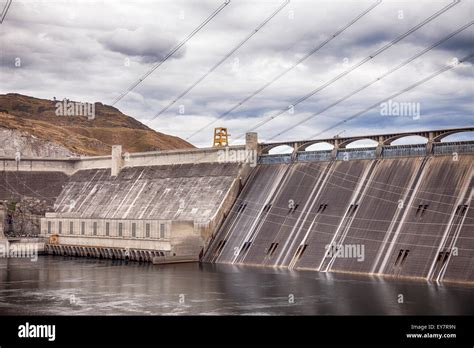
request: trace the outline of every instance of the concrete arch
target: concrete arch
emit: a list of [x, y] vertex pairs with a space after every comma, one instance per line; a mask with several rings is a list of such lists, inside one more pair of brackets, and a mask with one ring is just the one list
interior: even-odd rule
[[[425, 144], [428, 142], [428, 138], [424, 136], [418, 135], [407, 135], [394, 140], [393, 140], [390, 145], [396, 146], [397, 145], [410, 145]], [[399, 143], [395, 144], [395, 143], [400, 141], [403, 143]], [[402, 142], [406, 141], [406, 143]]]
[[286, 145], [287, 146], [292, 147], [294, 150], [294, 144], [290, 143], [277, 143], [273, 144], [262, 144], [260, 149], [260, 153], [264, 155], [268, 155], [270, 151], [280, 146]]
[[318, 144], [325, 145], [329, 145], [330, 148], [323, 150], [330, 150], [334, 149], [334, 142], [332, 142], [321, 140], [314, 140], [316, 141], [312, 141], [306, 142], [300, 145], [297, 150], [300, 151], [314, 151], [317, 149], [308, 149], [311, 147], [315, 145], [320, 145]]
[[[284, 154], [293, 153], [296, 147], [289, 144], [279, 144], [274, 146], [273, 146], [267, 150], [267, 154]], [[280, 150], [277, 149], [281, 148], [280, 149]]]
[[[453, 135], [466, 134], [470, 135], [470, 140], [474, 140], [474, 130], [463, 130], [465, 131], [446, 132], [450, 134], [443, 134], [439, 141], [443, 142], [447, 138]], [[452, 141], [458, 141], [459, 140], [452, 140]], [[446, 140], [448, 141], [447, 142], [451, 141], [451, 140]], [[465, 141], [465, 140], [461, 140], [463, 141]], [[439, 137], [438, 138], [439, 140]]]
[[[363, 148], [374, 148], [378, 146], [378, 141], [371, 139], [357, 139], [357, 140], [347, 143], [345, 147], [346, 149]], [[364, 142], [368, 142], [371, 144], [364, 144]]]
[[342, 139], [338, 141], [338, 148], [346, 148], [348, 145], [358, 141], [365, 140], [370, 140], [374, 141], [378, 143], [380, 139], [379, 138], [378, 136], [369, 136], [365, 137], [357, 137], [345, 139]]
[[405, 138], [413, 137], [415, 136], [425, 138], [427, 143], [429, 140], [429, 134], [425, 134], [419, 133], [421, 134], [403, 134], [397, 135], [390, 137], [386, 138], [383, 142], [383, 145], [391, 145], [394, 141]]

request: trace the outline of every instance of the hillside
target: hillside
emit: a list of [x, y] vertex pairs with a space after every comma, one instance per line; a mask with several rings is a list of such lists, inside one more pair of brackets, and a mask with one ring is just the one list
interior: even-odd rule
[[[47, 143], [49, 147], [63, 149], [63, 151], [55, 151], [55, 153], [68, 153], [82, 155], [103, 155], [110, 154], [112, 145], [120, 143], [123, 147], [123, 151], [135, 152], [189, 148], [194, 148], [191, 144], [177, 137], [157, 132], [136, 120], [120, 112], [117, 108], [99, 103], [95, 103], [95, 119], [90, 119], [86, 116], [60, 116], [56, 115], [58, 101], [40, 99], [18, 94], [0, 95], [0, 130], [4, 129], [0, 134], [14, 134], [16, 139], [32, 138], [27, 141], [30, 148], [32, 144], [43, 144]], [[14, 139], [9, 135], [9, 139], [3, 139], [2, 144]], [[44, 152], [35, 148], [34, 153], [40, 154]]]

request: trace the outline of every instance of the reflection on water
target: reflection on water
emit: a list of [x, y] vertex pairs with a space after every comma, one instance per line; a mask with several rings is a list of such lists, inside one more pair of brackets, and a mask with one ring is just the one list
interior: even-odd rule
[[[474, 287], [459, 285], [440, 285], [419, 281], [385, 280], [381, 278], [312, 272], [303, 272], [251, 267], [199, 264], [154, 265], [120, 261], [44, 256], [34, 262], [24, 259], [0, 259], [0, 314], [23, 314], [28, 315], [47, 314], [70, 314], [179, 315], [239, 315], [243, 314], [258, 315], [401, 315], [474, 314]], [[405, 303], [398, 303], [401, 294]]]

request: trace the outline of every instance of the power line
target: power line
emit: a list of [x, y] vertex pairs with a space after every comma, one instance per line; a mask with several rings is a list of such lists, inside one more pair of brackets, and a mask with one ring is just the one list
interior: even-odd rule
[[180, 94], [167, 105], [158, 112], [150, 121], [158, 117], [166, 111], [180, 99], [188, 93], [195, 87], [200, 83], [210, 74], [249, 40], [263, 27], [281, 11], [285, 7], [289, 4], [290, 0], [285, 0], [275, 11], [258, 26], [245, 38], [235, 47], [231, 50], [220, 60], [202, 76]]
[[[434, 73], [426, 77], [412, 85], [374, 104], [360, 112], [357, 113], [317, 133], [311, 136], [310, 138], [314, 138], [324, 133], [345, 123], [358, 117], [385, 102], [411, 90], [428, 81], [439, 75], [456, 67], [457, 64], [448, 64]], [[458, 61], [458, 65], [463, 62], [468, 60], [474, 56], [474, 53], [472, 53]]]
[[230, 3], [230, 0], [224, 0], [226, 1], [222, 4], [210, 15], [183, 40], [176, 46], [163, 58], [149, 70], [140, 78], [136, 81], [116, 98], [111, 105], [115, 105], [118, 102], [132, 90], [136, 87], [145, 79], [150, 75], [178, 50], [198, 32], [208, 23], [221, 11]]
[[207, 124], [203, 127], [193, 133], [184, 140], [188, 140], [213, 124], [218, 120], [226, 116], [241, 106], [246, 102], [261, 92], [292, 70], [301, 63], [308, 58], [314, 54], [335, 38], [351, 26], [381, 3], [381, 0], [377, 0], [375, 3], [352, 20], [346, 25], [338, 30], [319, 45], [307, 53], [301, 58], [288, 68], [276, 76], [271, 80], [255, 91], [248, 96], [241, 100], [236, 104], [232, 107], [223, 113], [219, 115], [216, 119]]
[[[287, 107], [282, 109], [275, 114], [270, 116], [265, 120], [261, 121], [246, 131], [254, 131], [275, 118], [283, 114], [288, 110], [294, 108], [294, 107], [322, 90], [361, 66], [375, 57], [382, 53], [389, 48], [393, 46], [406, 37], [447, 11], [460, 2], [460, 0], [454, 0], [453, 2], [443, 8], [421, 22], [406, 32], [363, 59], [353, 66], [322, 85], [313, 90], [307, 94], [301, 97], [292, 104]], [[240, 134], [235, 140], [243, 136]]]
[[0, 15], [0, 24], [2, 24], [8, 11], [11, 4], [13, 0], [7, 0], [7, 1]]
[[389, 75], [423, 55], [451, 38], [469, 27], [474, 24], [471, 20], [471, 22], [459, 28], [458, 29], [429, 47], [419, 52], [415, 55], [401, 63], [375, 79], [352, 92], [337, 100], [333, 103], [321, 110], [305, 118], [299, 122], [289, 127], [266, 140], [271, 140], [295, 128], [322, 113], [342, 102], [372, 85], [378, 82]]

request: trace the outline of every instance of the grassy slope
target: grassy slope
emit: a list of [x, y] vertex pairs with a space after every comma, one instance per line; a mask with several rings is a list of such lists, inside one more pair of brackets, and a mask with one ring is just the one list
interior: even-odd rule
[[112, 145], [121, 143], [124, 151], [133, 152], [189, 148], [194, 146], [179, 138], [154, 131], [133, 118], [123, 114], [116, 108], [99, 103], [95, 103], [95, 112], [96, 116], [94, 120], [89, 120], [84, 116], [56, 116], [55, 111], [55, 101], [45, 100], [17, 94], [0, 95], [0, 127], [26, 132], [38, 138], [50, 141], [63, 146], [75, 153], [85, 155], [101, 155], [110, 154]]

